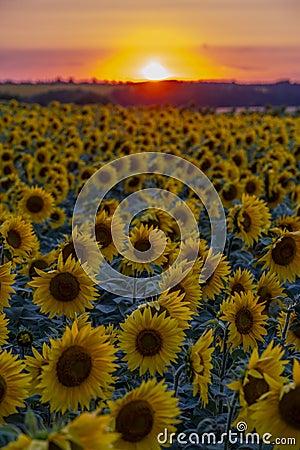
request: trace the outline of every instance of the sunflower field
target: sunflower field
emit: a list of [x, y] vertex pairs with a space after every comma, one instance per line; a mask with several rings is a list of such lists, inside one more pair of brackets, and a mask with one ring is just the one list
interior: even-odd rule
[[[262, 112], [220, 113], [198, 111], [191, 107], [174, 108], [170, 106], [130, 107], [92, 105], [82, 106], [53, 102], [47, 107], [13, 101], [0, 103], [0, 447], [9, 450], [157, 450], [161, 448], [180, 449], [300, 449], [300, 113], [277, 113], [269, 109]], [[93, 232], [103, 260], [128, 278], [152, 277], [167, 272], [173, 287], [154, 296], [140, 299], [134, 291], [122, 297], [100, 287], [85, 268], [91, 237], [84, 226], [77, 230], [75, 246], [72, 224], [74, 206], [87, 181], [111, 161], [118, 161], [117, 169], [107, 168], [104, 179], [115, 185], [98, 206]], [[224, 208], [227, 234], [223, 252], [212, 253], [210, 220], [205, 205], [192, 189], [174, 177], [148, 173], [145, 166], [134, 168], [137, 173], [119, 182], [118, 173], [131, 173], [124, 156], [151, 152], [172, 155], [185, 159], [203, 172], [213, 185]], [[193, 234], [183, 239], [177, 222], [169, 211], [153, 207], [145, 188], [155, 188], [174, 194], [193, 215], [199, 229], [196, 259], [191, 257], [195, 239]], [[114, 226], [117, 236], [128, 226], [132, 250], [122, 253], [112, 236], [112, 223], [115, 212], [122, 201], [140, 190], [145, 205], [128, 224], [118, 219]], [[135, 258], [135, 252], [147, 252], [161, 235], [159, 229], [167, 239], [163, 251], [149, 262]], [[211, 274], [203, 278], [203, 270], [217, 261]], [[181, 225], [186, 227], [183, 204], [179, 204], [174, 207], [182, 210]], [[185, 257], [180, 264], [175, 263], [180, 250]], [[101, 267], [96, 253], [93, 259], [97, 267]], [[78, 256], [78, 245], [84, 249]]]

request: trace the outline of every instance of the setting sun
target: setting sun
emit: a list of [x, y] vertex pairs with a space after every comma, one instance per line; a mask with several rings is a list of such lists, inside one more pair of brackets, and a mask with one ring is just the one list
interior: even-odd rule
[[165, 79], [169, 77], [170, 75], [168, 72], [160, 63], [156, 62], [152, 62], [148, 64], [141, 70], [142, 75], [148, 80], [152, 80], [152, 81]]

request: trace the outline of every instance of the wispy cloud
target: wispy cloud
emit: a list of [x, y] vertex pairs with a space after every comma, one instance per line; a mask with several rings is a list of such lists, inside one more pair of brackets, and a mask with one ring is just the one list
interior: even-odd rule
[[0, 49], [0, 79], [12, 79], [19, 80], [51, 78], [58, 76], [68, 77], [76, 74], [76, 76], [84, 76], [84, 68], [98, 59], [102, 59], [106, 57], [107, 53], [106, 49], [101, 49], [97, 50], [93, 49], [84, 50], [64, 49], [57, 50], [53, 49], [38, 50], [36, 49], [13, 49]]

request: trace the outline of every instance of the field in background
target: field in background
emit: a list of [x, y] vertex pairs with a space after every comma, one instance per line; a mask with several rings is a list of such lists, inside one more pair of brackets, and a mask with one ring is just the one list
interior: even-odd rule
[[287, 81], [270, 84], [245, 85], [236, 83], [210, 82], [187, 82], [172, 80], [170, 81], [131, 83], [124, 84], [70, 83], [20, 84], [0, 84], [0, 99], [16, 98], [21, 101], [46, 105], [54, 100], [66, 103], [89, 104], [106, 104], [110, 103], [124, 106], [151, 105], [157, 104], [162, 105], [184, 106], [205, 107], [263, 107], [267, 105], [276, 106], [291, 106], [296, 107], [300, 105], [300, 84], [291, 84]]
[[[298, 424], [291, 419], [291, 409], [300, 417], [299, 398], [289, 394], [287, 389], [299, 389], [300, 333], [300, 116], [281, 113], [281, 117], [271, 112], [245, 112], [241, 114], [202, 114], [193, 108], [157, 107], [132, 107], [51, 103], [48, 107], [11, 101], [0, 103], [0, 389], [0, 447], [7, 450], [40, 446], [64, 450], [71, 448], [94, 450], [103, 442], [112, 443], [117, 450], [158, 449], [157, 432], [180, 432], [199, 437], [198, 447], [209, 450], [237, 450], [245, 445], [245, 440], [230, 444], [227, 434], [241, 423], [248, 432], [271, 433], [272, 437], [300, 438]], [[150, 277], [169, 271], [176, 282], [178, 274], [185, 274], [171, 290], [149, 299], [136, 299], [136, 291], [128, 289], [129, 297], [117, 295], [103, 289], [83, 272], [73, 241], [71, 223], [75, 202], [85, 183], [100, 167], [104, 168], [100, 180], [101, 186], [111, 182], [114, 186], [99, 207], [94, 226], [98, 246], [104, 257], [116, 270], [129, 277]], [[210, 265], [216, 256], [211, 254], [211, 225], [205, 206], [211, 200], [205, 188], [201, 200], [189, 186], [198, 175], [195, 169], [189, 171], [185, 185], [175, 177], [183, 172], [181, 166], [174, 168], [174, 178], [160, 174], [146, 174], [147, 164], [135, 167], [121, 159], [117, 170], [105, 165], [128, 155], [151, 153], [183, 157], [208, 177], [215, 187], [225, 212], [227, 237], [215, 271], [205, 281], [199, 277], [206, 261]], [[133, 220], [127, 215], [131, 242], [135, 250], [145, 251], [151, 247], [149, 235], [154, 229], [160, 228], [168, 239], [160, 256], [149, 263], [132, 261], [115, 247], [111, 233], [112, 217], [121, 200], [140, 190], [144, 206]], [[178, 199], [169, 210], [150, 208], [150, 197], [143, 190], [150, 187], [170, 192]], [[84, 224], [75, 231], [83, 251], [80, 262], [86, 262], [92, 236], [85, 226], [89, 219], [83, 214]], [[183, 239], [179, 227], [190, 227], [186, 207], [199, 226], [195, 234]], [[274, 446], [262, 443], [250, 446], [255, 450], [270, 450]], [[193, 262], [192, 251], [196, 236], [201, 239]], [[185, 257], [180, 266], [175, 261], [181, 248]], [[24, 87], [23, 95], [46, 86]], [[130, 174], [132, 170], [141, 171], [119, 182], [120, 175]], [[177, 450], [181, 446], [175, 437], [170, 449]], [[21, 443], [18, 447], [4, 447], [16, 439]], [[192, 450], [196, 445], [188, 441], [183, 449]], [[118, 231], [126, 225], [123, 219], [117, 223]], [[217, 207], [214, 212], [218, 223], [220, 211]], [[271, 403], [261, 395], [268, 393]], [[102, 260], [95, 259], [97, 270]], [[285, 419], [291, 423], [286, 432]], [[70, 91], [78, 86], [65, 86]]]

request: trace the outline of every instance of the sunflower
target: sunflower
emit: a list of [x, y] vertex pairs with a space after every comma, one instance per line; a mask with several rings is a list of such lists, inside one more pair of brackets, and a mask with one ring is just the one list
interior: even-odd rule
[[50, 410], [65, 412], [69, 408], [76, 411], [79, 405], [83, 408], [88, 407], [92, 398], [96, 399], [97, 397], [106, 398], [110, 392], [113, 379], [111, 373], [115, 370], [116, 366], [113, 362], [115, 358], [115, 350], [113, 346], [107, 342], [106, 336], [101, 333], [96, 329], [92, 329], [89, 327], [84, 327], [79, 330], [75, 321], [71, 328], [67, 326], [61, 340], [50, 339], [51, 348], [48, 353], [48, 363], [42, 366], [41, 380], [38, 387], [42, 392], [42, 402], [50, 402]]
[[278, 228], [291, 232], [295, 232], [300, 231], [300, 216], [299, 218], [296, 214], [290, 216], [284, 215], [276, 220], [275, 225]]
[[[119, 253], [114, 244], [112, 234], [111, 225], [112, 219], [107, 214], [105, 210], [104, 210], [97, 215], [95, 223], [95, 236], [101, 251], [104, 257], [108, 262], [112, 262], [113, 258], [119, 254]], [[114, 237], [118, 238], [123, 232], [123, 226], [120, 220], [118, 218], [114, 232]], [[118, 244], [122, 245], [122, 242], [118, 242]]]
[[102, 212], [103, 210], [107, 213], [109, 217], [113, 216], [113, 215], [115, 211], [119, 205], [119, 201], [113, 198], [105, 200], [104, 200], [100, 203], [99, 212]]
[[169, 433], [176, 432], [175, 424], [180, 422], [176, 418], [180, 412], [178, 408], [178, 399], [173, 397], [174, 391], [167, 391], [163, 380], [158, 383], [156, 379], [152, 379], [146, 382], [144, 380], [139, 387], [127, 393], [124, 397], [113, 402], [108, 402], [111, 413], [114, 419], [115, 431], [122, 435], [115, 443], [115, 448], [125, 450], [142, 450], [147, 449], [156, 450], [160, 450], [160, 446], [157, 439], [158, 435], [167, 429]]
[[277, 180], [268, 191], [267, 198], [267, 204], [270, 210], [272, 210], [281, 203], [282, 203], [286, 194], [286, 190], [284, 189], [279, 185], [277, 185]]
[[[177, 253], [179, 253], [179, 248], [181, 251], [184, 259], [188, 261], [194, 261], [195, 257], [195, 241], [194, 237], [189, 236], [188, 238], [180, 242], [180, 245], [177, 250], [178, 250]], [[199, 241], [199, 245], [198, 254], [196, 254], [198, 264], [199, 264], [201, 268], [203, 265], [203, 260], [204, 253], [208, 250], [207, 247], [207, 241], [204, 239], [200, 238]]]
[[[300, 201], [300, 185], [299, 185], [295, 187], [291, 193], [290, 191], [290, 197], [292, 201], [295, 206], [299, 205]], [[0, 181], [0, 187], [1, 185], [1, 179]]]
[[116, 169], [111, 165], [107, 164], [105, 165], [101, 164], [101, 166], [94, 175], [93, 177], [93, 181], [94, 181], [97, 187], [104, 191], [105, 190], [110, 189], [112, 185], [115, 185], [118, 179]]
[[166, 212], [166, 211], [154, 208], [148, 208], [142, 215], [141, 217], [132, 221], [132, 226], [140, 225], [141, 223], [149, 226], [147, 227], [153, 226], [153, 228], [158, 228], [167, 233], [172, 231], [170, 224], [172, 220], [171, 216]]
[[236, 166], [240, 169], [247, 167], [248, 161], [246, 152], [242, 149], [238, 149], [240, 150], [235, 150], [231, 156], [231, 159]]
[[243, 188], [246, 194], [253, 196], [259, 197], [263, 192], [264, 186], [263, 181], [257, 176], [252, 174], [248, 174], [245, 178], [242, 179]]
[[127, 362], [129, 370], [133, 371], [139, 367], [139, 372], [141, 376], [148, 371], [153, 377], [157, 372], [162, 375], [167, 369], [168, 365], [176, 360], [184, 338], [184, 334], [183, 330], [179, 328], [177, 320], [167, 316], [166, 311], [161, 314], [156, 313], [152, 314], [151, 308], [136, 309], [125, 321], [121, 326], [122, 330], [119, 334], [119, 348], [125, 352], [124, 360]]
[[66, 173], [65, 178], [63, 178], [60, 176], [54, 175], [50, 176], [44, 186], [47, 191], [52, 197], [54, 201], [58, 204], [64, 201], [67, 197], [69, 191], [69, 187], [68, 176]]
[[253, 287], [254, 280], [253, 276], [249, 270], [248, 269], [244, 269], [238, 268], [231, 277], [229, 277], [227, 284], [226, 293], [227, 291], [228, 295], [232, 295], [236, 292], [238, 293], [243, 292], [247, 292], [253, 290], [254, 286]]
[[248, 366], [242, 375], [241, 379], [228, 384], [229, 388], [239, 393], [239, 400], [241, 408], [238, 416], [235, 421], [235, 424], [241, 421], [246, 421], [248, 426], [248, 431], [250, 431], [254, 428], [254, 424], [251, 419], [251, 405], [255, 404], [263, 394], [272, 389], [280, 388], [288, 379], [282, 376], [285, 366], [288, 362], [287, 360], [283, 360], [284, 350], [278, 346], [274, 346], [272, 341], [259, 357], [257, 348], [254, 349], [249, 360]]
[[71, 444], [71, 448], [86, 450], [106, 450], [113, 447], [113, 443], [117, 440], [120, 435], [110, 429], [111, 415], [99, 415], [95, 412], [90, 413], [88, 412], [84, 412], [79, 415], [70, 423], [61, 430], [61, 435], [66, 435]]
[[178, 296], [184, 294], [183, 301], [187, 303], [192, 311], [196, 311], [199, 306], [202, 297], [202, 293], [201, 288], [199, 282], [199, 267], [196, 265], [193, 269], [193, 264], [185, 260], [180, 264], [173, 264], [167, 272], [162, 273], [162, 278], [161, 287], [164, 291], [169, 289], [168, 294], [176, 292]]
[[33, 295], [33, 302], [41, 308], [41, 313], [49, 313], [50, 319], [56, 315], [64, 315], [68, 317], [75, 317], [76, 313], [84, 313], [86, 308], [93, 308], [91, 301], [95, 300], [97, 296], [97, 290], [92, 286], [95, 284], [86, 274], [78, 262], [77, 262], [70, 256], [64, 264], [61, 254], [58, 260], [57, 269], [49, 272], [44, 272], [38, 269], [35, 269], [39, 276], [32, 279], [34, 280], [28, 283], [32, 287], [36, 288]]
[[35, 150], [34, 157], [38, 164], [49, 164], [50, 162], [50, 151], [49, 153], [50, 148], [46, 146], [45, 147], [41, 147]]
[[279, 309], [283, 308], [283, 304], [279, 297], [287, 297], [283, 290], [282, 285], [277, 278], [276, 274], [268, 272], [263, 272], [256, 286], [256, 290], [258, 298], [258, 303], [264, 303], [264, 307], [263, 314], [267, 314], [269, 316], [276, 316]]
[[16, 407], [24, 407], [24, 400], [28, 395], [28, 389], [29, 379], [28, 375], [22, 373], [25, 367], [25, 366], [22, 362], [17, 360], [17, 356], [10, 353], [5, 350], [0, 354], [0, 422], [3, 422], [3, 418], [18, 411]]
[[176, 242], [170, 242], [172, 241], [168, 238], [167, 237], [167, 241], [165, 250], [164, 255], [167, 259], [168, 260], [164, 263], [163, 263], [161, 267], [163, 272], [170, 268], [174, 263], [178, 255], [178, 243]]
[[3, 222], [3, 223], [0, 227], [0, 232], [4, 240], [4, 247], [9, 251], [16, 262], [19, 262], [22, 258], [27, 256], [37, 251], [39, 247], [39, 242], [36, 235], [34, 233], [31, 223], [25, 221], [20, 215], [16, 217], [12, 217]]
[[246, 245], [252, 246], [270, 226], [270, 221], [271, 215], [266, 204], [261, 200], [254, 196], [243, 194], [242, 196], [241, 205], [237, 205], [229, 209], [228, 226], [229, 232], [234, 232], [236, 236], [241, 238]]
[[50, 216], [54, 200], [53, 200], [52, 196], [43, 189], [39, 187], [30, 187], [32, 188], [27, 188], [23, 191], [23, 195], [18, 205], [19, 210], [21, 214], [29, 217], [32, 222], [36, 223], [40, 223], [45, 221]]
[[[203, 253], [203, 259], [205, 267], [201, 274], [200, 282], [202, 290], [203, 299], [205, 300], [210, 299], [214, 300], [216, 296], [222, 292], [225, 284], [228, 278], [230, 271], [230, 267], [229, 263], [226, 259], [226, 255], [220, 255], [220, 253], [213, 255], [211, 248]], [[207, 274], [211, 272], [212, 267], [216, 267], [212, 274], [210, 274], [207, 278]], [[220, 261], [216, 264], [216, 261]], [[206, 278], [205, 282], [203, 280]]]
[[267, 251], [259, 260], [260, 263], [264, 263], [263, 269], [267, 269], [276, 274], [280, 280], [294, 282], [297, 276], [300, 276], [300, 232], [295, 232], [281, 231], [279, 235], [274, 238], [271, 244], [267, 247]]
[[219, 194], [224, 207], [231, 207], [234, 200], [238, 200], [240, 197], [242, 192], [242, 188], [238, 179], [234, 179], [234, 180], [226, 182], [222, 188]]
[[[130, 233], [130, 240], [133, 248], [126, 249], [123, 253], [124, 257], [122, 263], [130, 267], [132, 274], [135, 270], [139, 273], [141, 273], [145, 270], [151, 274], [154, 272], [153, 265], [161, 266], [167, 262], [167, 259], [165, 255], [165, 250], [164, 243], [161, 236], [161, 232], [151, 226], [141, 224], [141, 227], [134, 227]], [[151, 235], [151, 242], [150, 239], [150, 233]]]
[[[72, 237], [65, 236], [66, 241], [60, 244], [58, 248], [58, 252], [61, 253], [63, 262], [66, 263], [67, 259], [70, 257], [76, 261], [79, 261], [81, 265], [84, 265], [86, 273], [87, 271], [91, 274], [97, 274], [99, 270], [99, 267], [103, 260], [102, 256], [94, 245], [89, 236], [84, 230], [84, 229], [80, 232], [77, 227], [73, 230]], [[74, 238], [76, 241], [76, 249], [74, 243]]]
[[229, 323], [229, 334], [228, 339], [232, 349], [242, 345], [245, 352], [249, 349], [257, 346], [257, 341], [265, 342], [262, 336], [268, 334], [264, 327], [266, 318], [268, 317], [262, 314], [265, 305], [258, 303], [258, 298], [255, 298], [251, 290], [247, 292], [234, 293], [227, 301], [223, 301], [221, 305], [220, 311], [222, 315], [220, 319]]
[[42, 353], [39, 353], [36, 349], [32, 347], [33, 356], [26, 355], [25, 358], [26, 370], [28, 371], [30, 378], [30, 384], [29, 391], [30, 395], [40, 394], [40, 396], [42, 392], [39, 388], [39, 384], [41, 380], [42, 368], [43, 366], [48, 364], [49, 361], [48, 356], [50, 351], [50, 347], [44, 342], [42, 348]]
[[7, 343], [7, 339], [9, 332], [7, 328], [9, 321], [6, 317], [5, 314], [0, 314], [0, 349], [1, 347], [1, 346]]
[[10, 204], [11, 208], [13, 211], [17, 210], [19, 201], [22, 197], [24, 189], [28, 188], [27, 187], [26, 183], [22, 182], [17, 176], [12, 175], [7, 178], [1, 179], [0, 186], [6, 190], [6, 201]]
[[91, 166], [84, 166], [80, 174], [79, 175], [79, 180], [81, 180], [85, 182], [87, 180], [96, 172], [96, 168]]
[[41, 165], [33, 165], [33, 166], [35, 173], [35, 177], [39, 183], [44, 183], [46, 176], [48, 176], [49, 172], [50, 172], [51, 166], [50, 164], [43, 164]]
[[132, 193], [142, 189], [143, 182], [144, 180], [144, 176], [142, 175], [138, 175], [138, 174], [128, 178], [125, 183], [125, 192], [128, 193]]
[[[294, 346], [296, 351], [300, 351], [300, 321], [296, 314], [292, 312], [289, 319], [289, 322], [286, 335], [286, 344]], [[283, 311], [282, 311], [278, 318], [278, 329], [280, 337], [282, 337], [282, 335], [285, 325], [287, 318], [287, 313]]]
[[211, 382], [211, 371], [213, 367], [212, 362], [212, 354], [215, 348], [211, 347], [213, 341], [212, 328], [202, 334], [193, 346], [189, 350], [187, 356], [187, 363], [188, 373], [193, 384], [193, 394], [194, 396], [199, 392], [204, 408], [208, 402], [208, 386]]
[[23, 267], [20, 272], [29, 278], [34, 279], [32, 278], [38, 275], [35, 269], [44, 270], [50, 267], [54, 262], [57, 258], [57, 252], [58, 251], [54, 250], [44, 255], [40, 252], [37, 252], [33, 257], [29, 258], [27, 258], [25, 263]]
[[194, 221], [197, 222], [199, 215], [199, 210], [190, 199], [186, 202], [177, 202], [170, 210], [171, 215], [183, 230], [184, 229], [190, 230], [193, 229]]
[[190, 308], [188, 303], [183, 301], [185, 294], [178, 295], [178, 292], [173, 292], [169, 293], [166, 291], [159, 296], [157, 300], [146, 303], [139, 306], [139, 309], [150, 308], [152, 313], [152, 317], [156, 313], [159, 315], [165, 312], [167, 317], [172, 317], [170, 318], [176, 319], [179, 328], [186, 329], [190, 326], [188, 322], [191, 320], [193, 313]]
[[[299, 448], [300, 442], [300, 363], [295, 358], [293, 368], [293, 382], [281, 387], [277, 387], [269, 391], [254, 404], [251, 408], [252, 412], [252, 417], [257, 431], [261, 436], [265, 433], [272, 435], [272, 439], [278, 438], [282, 439], [292, 437], [296, 439], [296, 445], [285, 445], [284, 448]], [[274, 450], [282, 450], [282, 445], [275, 444]]]
[[[34, 437], [30, 437], [24, 434], [19, 435], [17, 440], [7, 445], [3, 450], [48, 450], [52, 449], [59, 450], [71, 450], [70, 442], [67, 436], [60, 432], [50, 432], [50, 433], [45, 430], [41, 431], [37, 431], [36, 433], [30, 433]], [[80, 446], [79, 449], [83, 449]]]
[[5, 307], [9, 307], [9, 300], [12, 294], [16, 292], [12, 286], [14, 283], [16, 275], [11, 273], [11, 262], [8, 262], [1, 266], [0, 267], [0, 311], [3, 311], [4, 306]]
[[290, 171], [288, 170], [284, 170], [279, 174], [278, 175], [278, 184], [283, 187], [286, 191], [292, 191], [295, 186], [294, 178], [294, 174]]
[[52, 211], [49, 217], [50, 217], [50, 227], [53, 229], [59, 228], [63, 226], [66, 222], [66, 214], [64, 210], [60, 207], [57, 206], [57, 207], [52, 208]]

